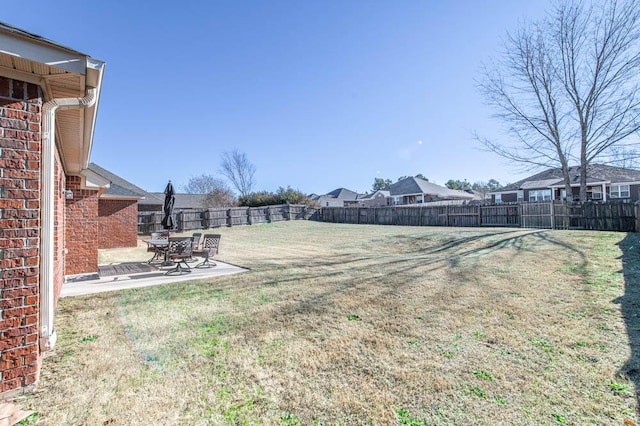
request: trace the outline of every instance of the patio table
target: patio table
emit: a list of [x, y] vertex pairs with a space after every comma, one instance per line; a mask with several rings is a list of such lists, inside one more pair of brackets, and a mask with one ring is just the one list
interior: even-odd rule
[[166, 247], [167, 249], [169, 243], [167, 239], [151, 239], [147, 240], [142, 240], [154, 249], [154, 254], [152, 258], [147, 262], [149, 264], [160, 257], [161, 254], [164, 257], [163, 266], [167, 265], [171, 265], [174, 263], [167, 260], [167, 252]]

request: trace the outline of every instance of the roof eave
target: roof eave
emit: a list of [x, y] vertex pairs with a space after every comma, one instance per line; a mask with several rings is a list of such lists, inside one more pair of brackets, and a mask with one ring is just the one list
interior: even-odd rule
[[[47, 100], [63, 97], [84, 97], [89, 88], [96, 88], [95, 103], [79, 113], [78, 117], [68, 121], [82, 127], [76, 136], [60, 138], [59, 143], [66, 147], [60, 151], [65, 170], [68, 174], [78, 174], [87, 168], [92, 148], [96, 121], [101, 92], [105, 63], [81, 53], [4, 23], [0, 22], [0, 75], [40, 85]], [[81, 76], [71, 85], [65, 77], [74, 75]], [[60, 79], [64, 80], [60, 87], [62, 95], [56, 95]], [[59, 116], [56, 121], [64, 122], [65, 117]]]
[[119, 200], [136, 200], [138, 201], [143, 199], [146, 197], [140, 196], [131, 196], [112, 194], [104, 193], [99, 197], [100, 199]]
[[81, 167], [84, 171], [88, 166], [92, 149], [96, 122], [100, 99], [105, 65], [105, 62], [87, 57], [86, 60], [86, 67], [87, 73], [85, 87], [96, 88], [96, 99], [93, 105], [89, 107], [84, 116], [84, 127]]

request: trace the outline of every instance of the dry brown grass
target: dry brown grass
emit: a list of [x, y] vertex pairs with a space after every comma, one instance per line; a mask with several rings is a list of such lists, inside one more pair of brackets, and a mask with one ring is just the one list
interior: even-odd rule
[[293, 222], [223, 230], [221, 260], [251, 268], [250, 272], [214, 280], [162, 286], [60, 301], [57, 317], [58, 347], [45, 359], [40, 388], [22, 403], [39, 413], [38, 424], [432, 424], [623, 424], [625, 418], [636, 421], [636, 388], [640, 323], [630, 313], [638, 298], [640, 245], [637, 234], [499, 229], [424, 228], [339, 225], [305, 222]]

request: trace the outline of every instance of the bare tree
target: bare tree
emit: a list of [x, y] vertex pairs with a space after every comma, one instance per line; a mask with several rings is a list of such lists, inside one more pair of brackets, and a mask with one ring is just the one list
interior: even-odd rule
[[640, 88], [637, 77], [640, 73], [640, 6], [635, 1], [611, 0], [586, 4], [578, 0], [557, 2], [555, 9], [542, 21], [523, 26], [513, 35], [508, 35], [502, 60], [485, 67], [480, 87], [489, 104], [497, 109], [496, 116], [504, 121], [513, 140], [506, 145], [481, 137], [476, 137], [488, 149], [506, 158], [533, 168], [548, 167], [560, 167], [563, 172], [564, 183], [567, 194], [571, 193], [568, 171], [569, 162], [578, 160], [580, 165], [580, 200], [586, 200], [586, 180], [588, 166], [614, 146], [624, 143], [625, 139], [640, 129]]
[[224, 175], [231, 183], [242, 197], [246, 196], [254, 189], [254, 176], [256, 168], [249, 160], [245, 153], [242, 153], [236, 150], [223, 153], [220, 168], [220, 173]]
[[607, 164], [619, 167], [633, 169], [640, 169], [640, 150], [627, 147], [619, 147], [615, 146], [609, 150], [609, 158]]
[[204, 205], [203, 207], [223, 207], [234, 206], [237, 202], [230, 189], [224, 180], [214, 177], [216, 176], [204, 174], [190, 178], [187, 184], [181, 188], [188, 194], [206, 194]]

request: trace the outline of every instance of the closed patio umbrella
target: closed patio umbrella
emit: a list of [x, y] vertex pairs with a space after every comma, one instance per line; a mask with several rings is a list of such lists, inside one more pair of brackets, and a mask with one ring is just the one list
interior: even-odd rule
[[169, 181], [164, 191], [165, 196], [163, 208], [163, 212], [164, 214], [161, 223], [164, 229], [170, 230], [175, 227], [175, 221], [173, 215], [173, 209], [175, 201], [174, 190], [172, 183]]

